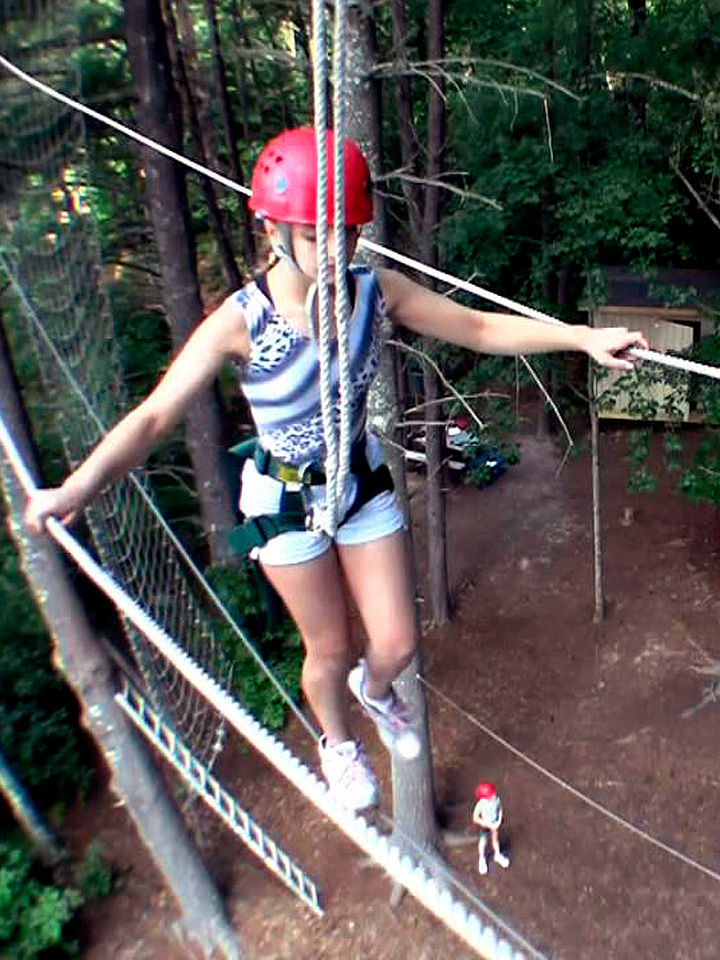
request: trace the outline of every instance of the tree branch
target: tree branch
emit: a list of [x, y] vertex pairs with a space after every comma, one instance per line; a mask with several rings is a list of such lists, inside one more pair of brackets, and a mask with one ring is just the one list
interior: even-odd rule
[[462, 67], [485, 66], [520, 74], [539, 81], [543, 86], [552, 88], [580, 103], [584, 98], [562, 84], [530, 68], [503, 61], [481, 58], [459, 57], [461, 58], [442, 58], [437, 60], [404, 62], [400, 64], [392, 62], [378, 64], [371, 72], [372, 76], [401, 76], [416, 73], [437, 73], [446, 76], [454, 76], [465, 82], [502, 88], [542, 98], [546, 94], [541, 90], [528, 90], [509, 84], [503, 84], [488, 80], [482, 81], [465, 73], [451, 74], [447, 67]]
[[391, 172], [380, 178], [378, 178], [378, 182], [386, 182], [392, 179], [398, 179], [412, 183], [440, 188], [456, 194], [465, 199], [473, 199], [486, 204], [497, 210], [502, 210], [503, 208], [499, 201], [493, 199], [469, 190], [462, 189], [446, 182], [440, 178], [427, 178], [415, 176], [404, 172], [401, 170], [397, 170]]
[[715, 226], [720, 230], [720, 220], [710, 209], [706, 203], [685, 176], [677, 165], [674, 160], [670, 160], [670, 165], [673, 170], [681, 180], [695, 200], [700, 208], [710, 219]]

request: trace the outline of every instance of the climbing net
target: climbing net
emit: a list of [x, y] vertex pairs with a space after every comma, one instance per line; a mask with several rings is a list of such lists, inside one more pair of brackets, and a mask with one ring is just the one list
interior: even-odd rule
[[[0, 155], [3, 164], [0, 192], [0, 261], [24, 309], [29, 337], [35, 346], [44, 387], [44, 402], [51, 407], [70, 467], [78, 465], [128, 406], [115, 345], [115, 331], [103, 279], [103, 264], [90, 204], [84, 117], [3, 72], [0, 82]], [[198, 594], [191, 562], [153, 504], [147, 477], [139, 472], [102, 493], [86, 513], [96, 550], [104, 565], [190, 654], [217, 678], [227, 680], [230, 672], [214, 634], [207, 607]], [[21, 3], [2, 3], [2, 53], [40, 75], [70, 97], [79, 93], [76, 11], [73, 3], [62, 0]], [[222, 726], [216, 714], [167, 660], [125, 619], [125, 632], [153, 702], [201, 758], [208, 760], [218, 751]]]

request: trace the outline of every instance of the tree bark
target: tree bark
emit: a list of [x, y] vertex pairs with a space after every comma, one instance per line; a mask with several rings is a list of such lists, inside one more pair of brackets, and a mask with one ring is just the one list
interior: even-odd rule
[[[447, 562], [447, 539], [445, 485], [445, 474], [442, 464], [444, 448], [444, 432], [442, 427], [435, 425], [441, 418], [441, 411], [436, 402], [439, 392], [439, 378], [433, 368], [425, 367], [424, 376], [427, 421], [434, 425], [426, 427], [427, 483], [427, 519], [429, 554], [428, 575], [430, 587], [431, 614], [434, 625], [441, 626], [447, 624], [450, 618], [449, 588]], [[444, 82], [438, 78], [428, 89], [428, 113], [426, 187], [424, 191], [423, 220], [420, 243], [422, 258], [429, 266], [436, 267], [438, 262], [437, 235], [440, 219], [440, 188], [432, 183], [440, 176], [445, 136], [445, 115]], [[440, 61], [444, 54], [444, 0], [428, 0], [428, 39], [427, 60]]]
[[177, 12], [178, 36], [181, 40], [181, 46], [187, 78], [194, 93], [198, 120], [204, 154], [214, 168], [219, 170], [218, 139], [213, 120], [215, 93], [206, 74], [200, 66], [194, 18], [188, 0], [160, 0], [164, 5], [162, 9], [169, 25], [170, 16], [174, 5]]
[[[214, 166], [207, 153], [208, 138], [204, 133], [197, 105], [196, 88], [191, 78], [178, 34], [171, 5], [167, 5], [167, 17], [169, 47], [172, 52], [179, 84], [184, 98], [188, 118], [198, 154], [198, 161], [205, 166]], [[201, 176], [200, 181], [217, 242], [226, 278], [231, 290], [236, 290], [242, 286], [242, 277], [238, 268], [224, 217], [219, 205], [214, 182], [207, 177]]]
[[[409, 75], [403, 74], [395, 84], [395, 98], [398, 121], [398, 131], [401, 149], [402, 170], [411, 175], [418, 175], [418, 141], [415, 133], [412, 82]], [[407, 41], [409, 30], [405, 0], [392, 0], [393, 55], [395, 60], [405, 64], [408, 60]], [[406, 180], [400, 180], [407, 205], [411, 232], [414, 237], [421, 237], [423, 217], [421, 189], [420, 185]]]
[[592, 507], [593, 555], [594, 611], [593, 621], [597, 629], [604, 622], [606, 606], [602, 522], [602, 500], [600, 470], [599, 421], [596, 377], [592, 367], [588, 374], [589, 400], [589, 410], [591, 430], [591, 461]]
[[[557, 278], [551, 266], [550, 246], [552, 242], [555, 200], [555, 186], [553, 176], [550, 171], [543, 179], [541, 190], [541, 214], [540, 218], [541, 236], [543, 298], [547, 304], [556, 302], [557, 288]], [[542, 36], [543, 72], [550, 80], [555, 76], [555, 54], [554, 35], [556, 6], [554, 0], [542, 0]], [[551, 410], [545, 399], [545, 395], [541, 392], [539, 397], [536, 435], [541, 438], [548, 437], [551, 430]], [[544, 92], [545, 119], [549, 151], [553, 138], [553, 107], [552, 88], [548, 87]], [[541, 373], [540, 379], [548, 393], [553, 394], [553, 363], [551, 357], [540, 358]]]
[[[71, 685], [81, 705], [81, 721], [95, 739], [112, 775], [111, 787], [125, 806], [157, 867], [178, 902], [182, 916], [175, 934], [209, 960], [211, 956], [235, 960], [241, 955], [239, 940], [226, 919], [219, 895], [145, 746], [114, 700], [110, 664], [96, 638], [58, 550], [48, 536], [32, 536], [21, 520], [27, 499], [4, 456], [0, 454], [0, 477], [9, 513], [11, 529], [27, 579], [52, 638], [54, 664]], [[7, 355], [0, 349], [0, 414], [32, 473], [37, 474], [29, 438], [25, 430], [21, 402], [15, 390]]]
[[[169, 319], [175, 351], [181, 348], [203, 316], [184, 173], [179, 165], [149, 148], [141, 147], [151, 220], [153, 224], [161, 271], [164, 306]], [[138, 96], [137, 119], [140, 131], [176, 151], [181, 151], [181, 138], [175, 121], [177, 100], [172, 80], [165, 32], [158, 0], [125, 0], [126, 37]], [[199, 393], [187, 412], [187, 440], [195, 474], [203, 521], [212, 560], [217, 561], [229, 556], [228, 535], [235, 522], [225, 475], [221, 406], [217, 384]]]
[[[416, 604], [417, 653], [413, 661], [396, 682], [395, 686], [418, 720], [422, 743], [421, 755], [414, 761], [392, 761], [393, 809], [396, 827], [394, 839], [401, 845], [410, 837], [409, 853], [416, 855], [414, 845], [425, 850], [434, 850], [437, 843], [434, 788], [425, 691], [421, 684], [422, 664], [420, 626]], [[349, 10], [348, 33], [347, 82], [348, 89], [347, 118], [348, 134], [359, 142], [369, 160], [372, 177], [377, 177], [381, 171], [381, 157], [379, 97], [377, 85], [367, 79], [374, 60], [374, 27], [371, 12], [361, 12], [355, 5]], [[394, 359], [386, 348], [380, 373], [373, 388], [370, 416], [371, 423], [386, 436], [393, 437], [397, 406]], [[391, 447], [388, 455], [398, 493], [409, 516], [402, 454]], [[376, 219], [366, 230], [370, 237], [384, 244], [388, 242], [387, 223], [380, 210], [382, 202], [376, 197], [375, 205]]]
[[[228, 155], [230, 176], [237, 184], [244, 185], [243, 171], [238, 148], [238, 136], [228, 88], [226, 63], [223, 54], [215, 0], [205, 0], [205, 9], [211, 33], [215, 74], [215, 85], [217, 90], [221, 121]], [[245, 259], [248, 264], [254, 263], [256, 256], [256, 250], [249, 209], [246, 203], [243, 203], [241, 216], [242, 246]]]

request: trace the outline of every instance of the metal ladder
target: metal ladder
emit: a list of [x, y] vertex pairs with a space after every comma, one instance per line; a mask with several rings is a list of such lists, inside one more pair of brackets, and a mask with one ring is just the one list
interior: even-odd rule
[[123, 677], [121, 691], [114, 696], [118, 704], [143, 734], [175, 768], [183, 778], [285, 885], [318, 916], [324, 916], [316, 885], [220, 784], [204, 766], [199, 763], [169, 725], [165, 723], [128, 679]]

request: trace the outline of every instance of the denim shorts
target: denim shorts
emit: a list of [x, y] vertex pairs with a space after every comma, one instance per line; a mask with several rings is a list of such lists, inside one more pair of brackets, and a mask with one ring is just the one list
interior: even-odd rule
[[[329, 549], [333, 541], [341, 546], [361, 544], [385, 537], [405, 527], [404, 517], [393, 491], [383, 491], [365, 504], [346, 521], [340, 524], [334, 538], [322, 531], [291, 531], [275, 536], [253, 554], [266, 565], [287, 565], [301, 563], [317, 558]], [[281, 481], [259, 472], [252, 458], [244, 463], [239, 508], [246, 517], [277, 513], [279, 509], [284, 485]], [[368, 433], [367, 454], [370, 467], [375, 470], [383, 461], [379, 440]], [[309, 487], [309, 503], [323, 505], [325, 498], [325, 486]], [[341, 504], [341, 510], [349, 508], [355, 490], [353, 481]]]

